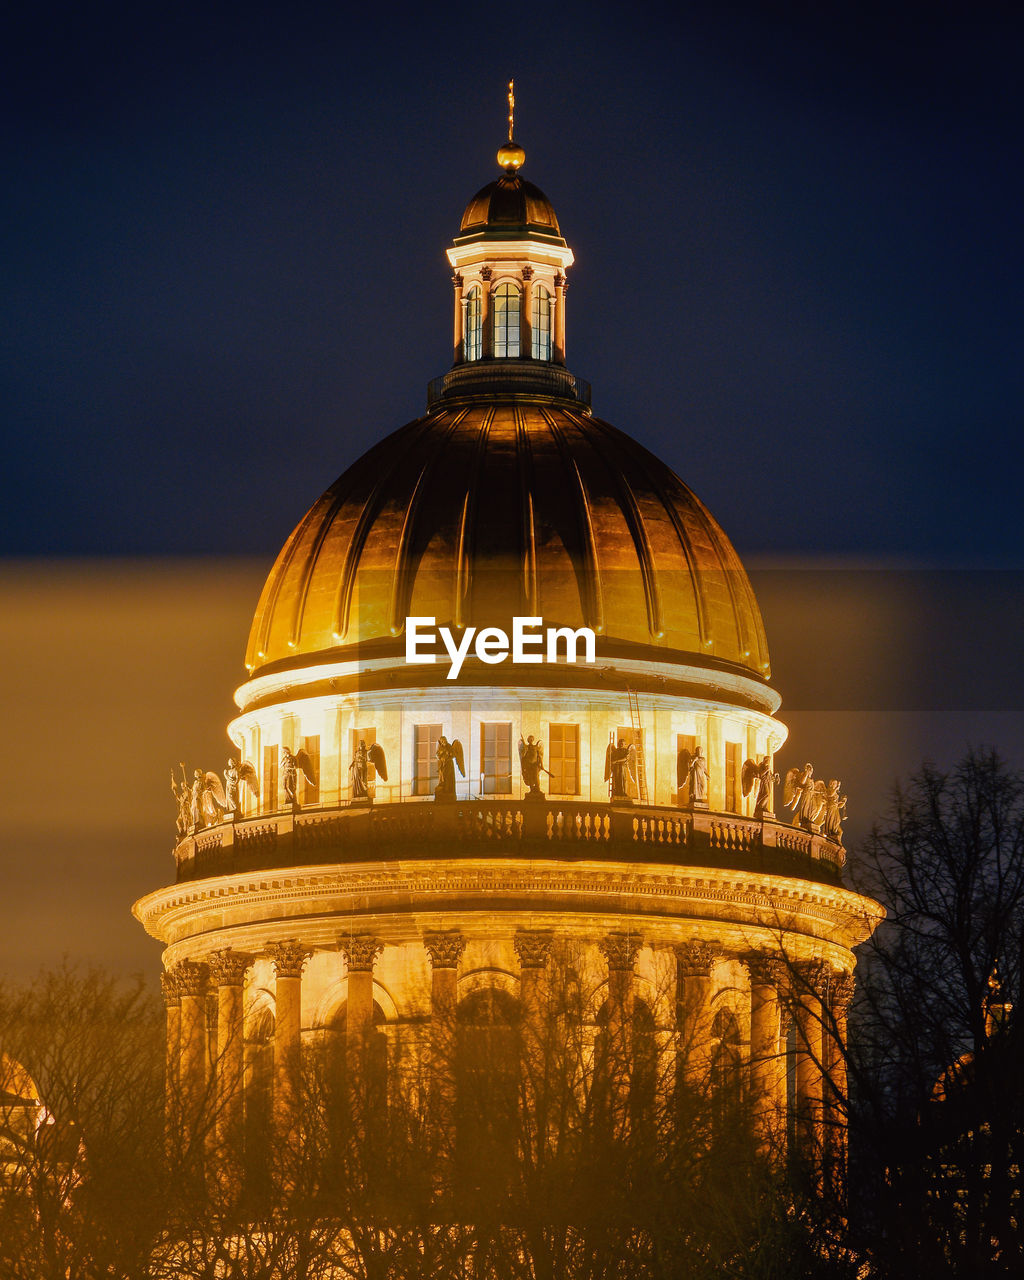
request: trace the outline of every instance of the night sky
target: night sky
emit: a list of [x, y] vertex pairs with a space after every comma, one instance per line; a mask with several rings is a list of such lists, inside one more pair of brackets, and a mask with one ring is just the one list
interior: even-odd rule
[[755, 569], [786, 718], [809, 752], [817, 742], [860, 787], [857, 822], [866, 823], [896, 772], [979, 739], [1015, 749], [1024, 705], [1018, 646], [1024, 624], [1022, 200], [1024, 20], [1007, 5], [748, 5], [430, 7], [318, 5], [113, 4], [24, 6], [0, 39], [4, 163], [2, 399], [4, 451], [0, 535], [0, 633], [8, 878], [0, 972], [65, 949], [123, 966], [156, 964], [125, 903], [169, 876], [173, 812], [165, 772], [181, 757], [217, 764], [251, 615], [269, 559], [314, 498], [373, 441], [424, 411], [426, 382], [450, 365], [450, 273], [443, 255], [470, 196], [497, 173], [493, 152], [504, 138], [505, 82], [514, 74], [525, 175], [550, 196], [576, 258], [568, 298], [568, 366], [593, 383], [594, 410], [660, 454], [700, 494]]

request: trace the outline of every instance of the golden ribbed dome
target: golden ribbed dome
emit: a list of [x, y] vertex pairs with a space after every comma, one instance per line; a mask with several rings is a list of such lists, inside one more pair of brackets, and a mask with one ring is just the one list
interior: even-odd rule
[[465, 210], [455, 244], [474, 238], [501, 239], [540, 238], [565, 243], [561, 236], [558, 220], [551, 202], [539, 188], [514, 172], [508, 172], [486, 185], [472, 197]]
[[[435, 617], [438, 626], [506, 626], [513, 615], [542, 617], [546, 626], [591, 627], [598, 635], [598, 662], [621, 657], [738, 668], [766, 680], [769, 669], [764, 629], [752, 588], [734, 549], [708, 510], [669, 468], [627, 435], [570, 403], [499, 395], [441, 407], [383, 439], [342, 475], [313, 506], [288, 540], [267, 580], [250, 634], [247, 663], [253, 673], [331, 660], [402, 656], [406, 617]], [[443, 666], [418, 668], [443, 680]], [[515, 668], [520, 683], [537, 668]]]

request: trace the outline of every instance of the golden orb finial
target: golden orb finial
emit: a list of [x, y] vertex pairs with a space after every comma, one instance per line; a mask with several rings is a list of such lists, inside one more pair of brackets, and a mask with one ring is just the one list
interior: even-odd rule
[[500, 148], [497, 154], [497, 160], [500, 167], [513, 176], [525, 161], [525, 150], [513, 141], [514, 126], [514, 110], [515, 106], [514, 89], [514, 80], [510, 80], [508, 86], [507, 100], [509, 109], [508, 116], [508, 142]]

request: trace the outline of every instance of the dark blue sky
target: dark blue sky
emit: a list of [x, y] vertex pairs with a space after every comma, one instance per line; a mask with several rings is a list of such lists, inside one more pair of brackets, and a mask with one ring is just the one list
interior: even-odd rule
[[5, 456], [0, 545], [3, 554], [273, 553], [307, 506], [369, 443], [423, 411], [425, 383], [450, 363], [450, 288], [444, 254], [468, 197], [497, 171], [492, 156], [503, 135], [505, 80], [515, 74], [526, 174], [551, 196], [577, 258], [569, 295], [569, 367], [594, 383], [594, 409], [665, 457], [714, 511], [743, 554], [804, 552], [990, 565], [1023, 562], [1022, 166], [1024, 27], [1007, 6], [746, 5], [722, 2], [703, 5], [474, 6], [368, 6], [353, 20], [346, 5], [95, 4], [24, 11], [3, 34], [4, 175], [2, 397]]

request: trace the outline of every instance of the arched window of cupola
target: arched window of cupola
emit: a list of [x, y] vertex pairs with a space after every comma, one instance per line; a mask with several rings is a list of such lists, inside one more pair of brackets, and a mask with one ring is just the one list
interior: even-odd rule
[[493, 317], [493, 353], [496, 358], [514, 358], [520, 356], [521, 298], [520, 290], [513, 284], [507, 283], [498, 286], [494, 294]]
[[473, 285], [466, 294], [464, 301], [465, 310], [463, 348], [463, 357], [465, 361], [476, 361], [482, 357], [482, 297], [480, 285]]
[[532, 359], [547, 361], [551, 361], [551, 294], [544, 286], [537, 284], [533, 291], [531, 323], [532, 343]]

